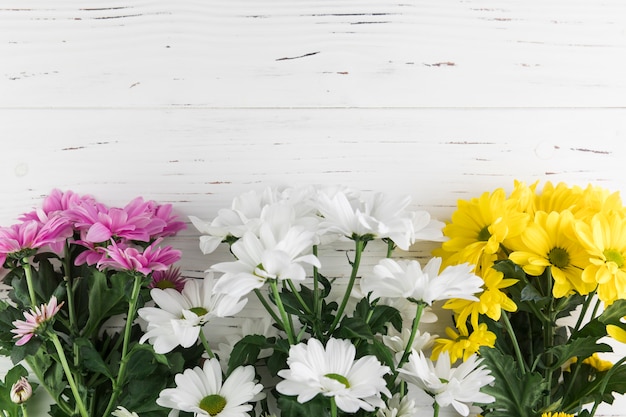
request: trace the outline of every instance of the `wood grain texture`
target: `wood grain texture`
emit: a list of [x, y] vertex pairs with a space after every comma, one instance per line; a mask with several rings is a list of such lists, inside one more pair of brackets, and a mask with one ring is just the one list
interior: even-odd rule
[[0, 67], [0, 107], [113, 107], [160, 106], [253, 107], [508, 107], [620, 107], [625, 105], [626, 89], [626, 15], [622, 0], [608, 0], [595, 2], [554, 0], [539, 2], [468, 0], [431, 0], [399, 3], [374, 0], [342, 1], [215, 0], [207, 1], [91, 1], [88, 6], [74, 1], [58, 1], [54, 7], [44, 0], [5, 0], [0, 7], [0, 55], [6, 57]]
[[[413, 2], [385, 2], [378, 0], [304, 0], [296, 2], [269, 0], [89, 1], [2, 0], [0, 8], [0, 225], [11, 225], [18, 215], [38, 205], [53, 187], [91, 194], [109, 205], [121, 205], [138, 195], [173, 205], [183, 218], [193, 215], [210, 220], [239, 193], [272, 185], [341, 184], [363, 190], [412, 195], [412, 208], [427, 209], [439, 220], [449, 219], [458, 199], [467, 199], [500, 186], [510, 191], [514, 179], [584, 185], [592, 183], [626, 193], [626, 4], [621, 0], [548, 0], [532, 3], [515, 0], [421, 0]], [[170, 242], [184, 251], [181, 267], [187, 277], [201, 277], [211, 264], [229, 258], [225, 251], [203, 256], [198, 249], [198, 233], [190, 227]], [[346, 249], [338, 247], [323, 253], [329, 275], [342, 277]], [[601, 416], [626, 416], [624, 397], [613, 406], [602, 407]], [[421, 243], [404, 255], [426, 259], [434, 245]], [[366, 269], [376, 262], [380, 248], [372, 247], [363, 261]], [[221, 332], [233, 331], [238, 320], [224, 320]]]

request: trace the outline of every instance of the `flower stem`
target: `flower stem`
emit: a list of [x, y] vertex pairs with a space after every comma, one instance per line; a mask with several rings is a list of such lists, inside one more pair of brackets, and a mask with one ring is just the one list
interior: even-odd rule
[[209, 345], [208, 341], [201, 327], [199, 333], [200, 339], [209, 357], [210, 358], [214, 358], [215, 356]]
[[337, 417], [337, 407], [334, 396], [331, 396], [330, 399], [331, 413], [331, 417]]
[[361, 255], [365, 246], [366, 241], [360, 237], [354, 237], [355, 245], [355, 257], [352, 263], [352, 268], [351, 275], [342, 300], [341, 304], [333, 321], [328, 331], [328, 334], [331, 335], [336, 328], [340, 321], [351, 294], [357, 275], [361, 258]]
[[259, 289], [254, 289], [254, 291], [260, 301], [268, 313], [276, 323], [280, 323], [281, 319], [277, 316], [273, 309], [262, 294]]
[[439, 404], [435, 401], [433, 404], [433, 408], [434, 414], [433, 412], [433, 417], [437, 417], [439, 416], [439, 412], [440, 408]]
[[284, 329], [287, 334], [288, 339], [290, 344], [293, 345], [295, 344], [296, 340], [291, 327], [289, 318], [281, 299], [276, 280], [273, 279], [269, 281], [271, 290], [274, 296], [275, 302], [280, 314], [282, 319], [281, 321]]
[[514, 350], [518, 361], [520, 365], [520, 369], [523, 376], [527, 371], [527, 365], [524, 359], [518, 342], [517, 337], [511, 324], [507, 314], [504, 311], [501, 317], [503, 321], [513, 345]]
[[23, 403], [21, 404], [20, 405], [22, 412], [22, 417], [28, 417], [27, 407]]
[[411, 353], [413, 344], [418, 328], [426, 303], [420, 301], [417, 303], [416, 314], [413, 320], [412, 328], [411, 333], [403, 354], [396, 368], [401, 368], [405, 364], [409, 357]]
[[33, 283], [31, 266], [29, 262], [28, 258], [24, 257], [22, 263], [25, 274], [31, 304], [32, 308], [36, 306], [36, 298]]
[[296, 288], [291, 279], [287, 279], [289, 280], [286, 280], [290, 289], [292, 293], [298, 301], [302, 308], [305, 312], [306, 313], [310, 315], [312, 312], [309, 307], [305, 302], [300, 294], [300, 293]]
[[114, 407], [121, 392], [126, 375], [126, 370], [128, 362], [128, 354], [130, 339], [130, 335], [133, 323], [135, 318], [138, 300], [143, 277], [138, 274], [134, 274], [133, 277], [134, 281], [128, 308], [127, 318], [125, 324], [120, 364], [117, 377], [113, 382], [113, 390], [106, 410], [103, 415], [106, 416], [110, 415]]
[[64, 352], [62, 346], [58, 337], [55, 333], [51, 332], [49, 334], [50, 338], [54, 345], [57, 351], [59, 358], [72, 392], [79, 412], [82, 417], [89, 417], [89, 415], [82, 400], [82, 398], [75, 382]]

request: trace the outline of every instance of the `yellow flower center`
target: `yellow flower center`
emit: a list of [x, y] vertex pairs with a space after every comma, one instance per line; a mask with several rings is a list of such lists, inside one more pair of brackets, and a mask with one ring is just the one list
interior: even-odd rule
[[349, 382], [346, 377], [343, 376], [339, 374], [333, 373], [327, 373], [329, 374], [325, 374], [324, 376], [337, 381], [343, 384], [346, 388], [350, 388], [350, 386]]
[[193, 312], [195, 314], [200, 317], [201, 316], [203, 316], [209, 312], [204, 308], [202, 307], [194, 307], [189, 309], [189, 311]]
[[205, 397], [200, 401], [199, 408], [209, 413], [210, 416], [215, 416], [221, 412], [225, 407], [227, 403], [225, 398], [217, 394], [213, 394]]
[[156, 288], [163, 289], [172, 288], [176, 288], [172, 281], [166, 280], [161, 280], [156, 283]]
[[484, 227], [479, 231], [477, 239], [479, 241], [489, 241], [490, 237], [492, 236], [489, 230], [489, 225], [488, 225]]
[[618, 251], [614, 249], [605, 249], [603, 252], [604, 257], [605, 257], [607, 262], [614, 262], [617, 266], [618, 268], [622, 268], [624, 265], [624, 258], [622, 254]]
[[557, 247], [553, 247], [548, 254], [548, 259], [550, 264], [558, 268], [564, 268], [568, 266], [570, 262], [570, 257], [568, 253], [565, 249]]

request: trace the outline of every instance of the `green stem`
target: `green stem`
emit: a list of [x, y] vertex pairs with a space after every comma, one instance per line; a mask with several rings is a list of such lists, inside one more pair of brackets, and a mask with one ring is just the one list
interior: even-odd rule
[[201, 327], [200, 330], [200, 334], [199, 332], [200, 339], [209, 357], [210, 358], [214, 358], [215, 356], [209, 345], [208, 341]]
[[[55, 398], [55, 394], [51, 391], [51, 387], [49, 385], [42, 382], [44, 388], [50, 397], [55, 399], [55, 403], [64, 413], [68, 415], [73, 415], [73, 410], [65, 402], [61, 401], [61, 398]], [[35, 375], [38, 381], [45, 381], [44, 374], [42, 370], [38, 366], [34, 360], [34, 356], [28, 356], [25, 360]]]
[[433, 404], [433, 408], [434, 414], [433, 412], [433, 417], [437, 417], [439, 416], [439, 412], [440, 408], [439, 404], [435, 401]]
[[299, 291], [296, 288], [292, 280], [288, 279], [289, 280], [286, 280], [289, 287], [293, 295], [294, 295], [305, 312], [311, 316], [312, 312], [305, 302], [301, 296]]
[[580, 328], [589, 307], [592, 299], [595, 294], [595, 289], [594, 291], [587, 295], [587, 296], [584, 302], [580, 313], [575, 326], [573, 330], [573, 332], [577, 332]]
[[[543, 324], [544, 334], [544, 353], [549, 349], [551, 349], [554, 343], [554, 323], [555, 319], [554, 308], [554, 298], [552, 294], [553, 284], [553, 279], [550, 267], [546, 267], [546, 281], [547, 287], [546, 296], [548, 296], [550, 300], [548, 305], [547, 318], [548, 320]], [[546, 355], [546, 371], [545, 378], [547, 382], [547, 389], [544, 395], [544, 405], [548, 406], [551, 404], [553, 372], [552, 366], [553, 362], [553, 353], [549, 352]]]
[[71, 330], [75, 330], [76, 321], [76, 317], [74, 301], [73, 286], [73, 282], [71, 274], [71, 258], [69, 244], [66, 243], [65, 247], [64, 268], [64, 280], [66, 284], [67, 292], [67, 306], [69, 314], [70, 326]]
[[[411, 333], [403, 354], [397, 366], [398, 369], [402, 367], [407, 361], [412, 351], [412, 346], [414, 342], [417, 332], [421, 316], [426, 306], [426, 303], [422, 301], [417, 302], [416, 314], [413, 320], [412, 326]], [[397, 370], [396, 371], [397, 376]]]
[[86, 409], [79, 391], [74, 379], [73, 375], [70, 369], [62, 346], [58, 337], [55, 333], [51, 332], [50, 331], [49, 336], [57, 351], [59, 358], [72, 392], [79, 412], [82, 417], [90, 417]]
[[522, 375], [526, 374], [528, 367], [523, 357], [516, 335], [506, 312], [503, 312], [501, 316], [503, 322], [511, 340], [513, 344], [514, 351], [518, 361], [520, 364], [520, 368]]
[[386, 239], [387, 241], [387, 251], [386, 256], [387, 258], [391, 258], [394, 250], [396, 247], [395, 243], [390, 239]]
[[28, 417], [27, 407], [26, 407], [24, 403], [20, 404], [20, 405], [22, 412], [22, 417]]
[[352, 269], [350, 278], [342, 300], [341, 304], [333, 321], [329, 329], [328, 334], [331, 335], [339, 323], [341, 319], [346, 306], [349, 300], [357, 275], [361, 258], [361, 255], [365, 246], [366, 242], [363, 238], [356, 236], [358, 237], [354, 237], [355, 245], [355, 257], [352, 263]]
[[281, 319], [276, 314], [271, 306], [267, 301], [259, 289], [254, 289], [254, 291], [257, 296], [257, 297], [268, 313], [272, 318], [275, 323], [279, 324], [281, 323]]
[[36, 307], [36, 298], [33, 283], [31, 266], [27, 257], [22, 258], [22, 264], [25, 274], [30, 301], [32, 307]]
[[281, 321], [284, 329], [287, 334], [288, 339], [290, 344], [293, 345], [297, 342], [293, 333], [293, 330], [290, 325], [290, 320], [282, 302], [278, 288], [276, 280], [272, 279], [273, 280], [269, 280], [271, 290], [274, 296], [275, 302], [282, 320]]
[[142, 282], [143, 276], [136, 273], [133, 276], [134, 281], [128, 308], [127, 318], [125, 324], [120, 364], [117, 377], [113, 382], [112, 393], [106, 410], [104, 416], [110, 415], [122, 390], [122, 388], [126, 375], [126, 370], [128, 363], [128, 353], [130, 341], [130, 336], [133, 322], [135, 318], [138, 300]]
[[334, 396], [331, 396], [330, 398], [331, 416], [332, 417], [337, 417], [337, 407]]

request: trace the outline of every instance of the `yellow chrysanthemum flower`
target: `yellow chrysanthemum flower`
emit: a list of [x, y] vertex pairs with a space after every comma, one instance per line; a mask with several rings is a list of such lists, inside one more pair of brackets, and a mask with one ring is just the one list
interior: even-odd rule
[[587, 364], [591, 366], [598, 371], [601, 372], [607, 371], [613, 367], [613, 363], [607, 360], [601, 359], [598, 353], [594, 353], [593, 355], [583, 360], [583, 363]]
[[459, 359], [465, 361], [473, 354], [477, 353], [481, 346], [495, 347], [496, 335], [488, 330], [486, 324], [481, 323], [470, 335], [466, 326], [461, 326], [458, 333], [451, 327], [446, 327], [446, 333], [449, 339], [439, 338], [435, 340], [435, 344], [432, 351], [431, 359], [436, 360], [442, 352], [449, 352], [451, 364], [455, 362]]
[[480, 315], [486, 315], [490, 318], [497, 321], [501, 318], [502, 310], [510, 312], [517, 311], [517, 305], [501, 289], [509, 287], [515, 284], [519, 280], [513, 279], [504, 279], [504, 274], [492, 268], [487, 268], [483, 274], [484, 286], [483, 292], [478, 296], [480, 300], [476, 301], [461, 299], [450, 299], [444, 304], [443, 308], [453, 310], [457, 318], [457, 323], [465, 323], [469, 317], [473, 328], [479, 328], [478, 319]]
[[619, 192], [613, 192], [613, 193], [606, 189], [598, 186], [589, 185], [580, 196], [577, 204], [572, 210], [577, 219], [588, 220], [598, 213], [605, 213], [614, 211], [622, 214], [626, 214]]
[[574, 414], [570, 414], [562, 412], [546, 412], [548, 413], [543, 413], [541, 417], [575, 417]]
[[[613, 363], [607, 360], [601, 359], [598, 353], [596, 352], [589, 357], [584, 359], [582, 363], [589, 365], [597, 371], [602, 372], [607, 371], [613, 367]], [[564, 370], [571, 373], [571, 365], [577, 362], [578, 358], [573, 356], [568, 362], [566, 366], [564, 366]]]
[[553, 211], [562, 212], [567, 210], [571, 211], [580, 201], [583, 191], [580, 187], [575, 186], [571, 187], [564, 183], [559, 183], [555, 186], [550, 182], [546, 182], [543, 187], [541, 193], [537, 195], [535, 202], [535, 212], [542, 211], [549, 213]]
[[496, 259], [500, 249], [500, 244], [507, 238], [521, 234], [528, 222], [528, 216], [515, 210], [515, 202], [506, 199], [505, 191], [500, 188], [491, 193], [485, 192], [478, 198], [473, 198], [468, 201], [458, 200], [458, 209], [452, 214], [451, 222], [445, 226], [443, 232], [450, 239], [442, 244], [442, 254], [448, 254], [444, 258], [447, 264], [458, 264], [467, 262], [474, 265], [482, 264], [481, 258], [485, 256]]
[[546, 267], [550, 267], [554, 279], [553, 294], [557, 299], [576, 291], [584, 296], [595, 289], [595, 283], [584, 282], [581, 277], [582, 271], [589, 263], [589, 256], [575, 236], [574, 229], [574, 215], [567, 210], [562, 212], [554, 212], [548, 213], [540, 211], [535, 214], [534, 222], [530, 224], [516, 243], [515, 251], [509, 255], [509, 259], [522, 267], [528, 275], [539, 276], [544, 272]]
[[521, 182], [517, 180], [514, 180], [514, 187], [508, 199], [515, 201], [517, 210], [521, 212], [532, 214], [536, 211], [536, 201], [537, 197], [536, 190], [539, 180], [529, 186], [525, 182]]
[[618, 326], [614, 325], [607, 325], [606, 328], [608, 334], [614, 339], [623, 343], [626, 343], [626, 330], [625, 330]]
[[626, 298], [626, 218], [616, 212], [600, 213], [593, 216], [590, 223], [582, 222], [576, 222], [576, 232], [582, 244], [590, 256], [590, 263], [582, 273], [582, 279], [587, 283], [598, 284], [598, 297], [607, 304], [621, 298]]

